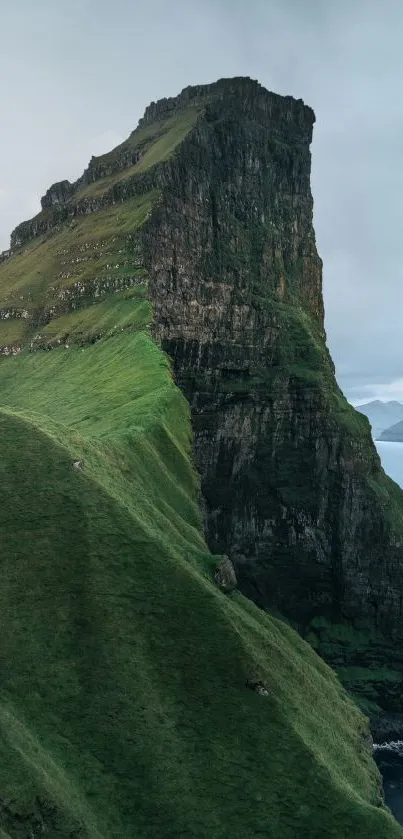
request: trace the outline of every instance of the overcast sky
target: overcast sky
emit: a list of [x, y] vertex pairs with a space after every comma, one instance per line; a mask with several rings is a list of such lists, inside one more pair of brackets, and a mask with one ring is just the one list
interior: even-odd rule
[[312, 183], [318, 248], [324, 261], [324, 286], [328, 339], [340, 384], [352, 402], [373, 398], [403, 398], [402, 304], [403, 194], [402, 138], [403, 134], [403, 0], [209, 0], [35, 0], [0, 0], [1, 49], [0, 54], [0, 96], [2, 121], [0, 139], [0, 249], [8, 247], [10, 229], [39, 210], [39, 199], [52, 182], [81, 175], [91, 155], [106, 152], [131, 133], [149, 101], [176, 94], [188, 84], [209, 83], [222, 76], [248, 75], [275, 92], [301, 98], [315, 110]]

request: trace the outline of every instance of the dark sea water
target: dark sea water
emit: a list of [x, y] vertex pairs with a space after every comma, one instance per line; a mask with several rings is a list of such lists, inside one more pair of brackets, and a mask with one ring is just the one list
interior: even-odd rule
[[383, 745], [376, 747], [374, 751], [374, 758], [382, 775], [385, 798], [386, 803], [399, 823], [403, 825], [403, 742]]
[[[374, 756], [382, 776], [386, 803], [390, 808], [398, 822], [403, 825], [403, 741], [375, 748]], [[403, 444], [391, 442], [375, 442], [385, 472], [403, 488]]]

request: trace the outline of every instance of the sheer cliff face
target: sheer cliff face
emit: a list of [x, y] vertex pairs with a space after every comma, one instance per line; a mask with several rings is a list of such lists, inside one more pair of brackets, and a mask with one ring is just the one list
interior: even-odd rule
[[[348, 406], [338, 388], [325, 343], [321, 267], [313, 233], [309, 148], [315, 115], [303, 102], [271, 94], [247, 79], [211, 95], [193, 128], [166, 170], [166, 188], [144, 231], [145, 260], [150, 269], [149, 295], [155, 310], [154, 334], [173, 361], [174, 376], [190, 402], [193, 421], [195, 458], [200, 475], [208, 542], [212, 551], [229, 553], [235, 564], [242, 589], [261, 605], [275, 607], [305, 627], [316, 614], [335, 620], [360, 617], [392, 633], [400, 633], [403, 594], [401, 520], [397, 490], [383, 475], [367, 421]], [[165, 115], [167, 102], [152, 107], [152, 119]], [[169, 101], [169, 107], [181, 106], [181, 99]]]
[[[16, 354], [25, 347], [33, 351], [70, 343], [73, 312], [139, 285], [154, 305], [154, 336], [171, 358], [174, 377], [190, 402], [194, 435], [194, 454], [200, 477], [207, 539], [212, 552], [229, 554], [235, 565], [241, 589], [261, 606], [277, 609], [296, 623], [326, 659], [338, 669], [349, 689], [392, 711], [403, 712], [403, 619], [403, 495], [384, 474], [371, 438], [368, 420], [349, 406], [337, 386], [325, 339], [320, 259], [315, 246], [310, 185], [310, 145], [315, 114], [301, 101], [272, 94], [250, 79], [238, 78], [186, 89], [177, 97], [152, 104], [131, 136], [109, 154], [92, 160], [81, 178], [52, 185], [42, 200], [42, 212], [13, 231], [10, 250], [0, 255], [3, 273], [0, 300], [0, 354]], [[50, 285], [37, 284], [39, 245], [45, 249]], [[75, 230], [76, 243], [58, 242]], [[106, 334], [100, 325], [92, 340]], [[358, 665], [365, 665], [360, 685]], [[348, 621], [347, 633], [337, 623]], [[22, 298], [20, 279], [26, 277]]]

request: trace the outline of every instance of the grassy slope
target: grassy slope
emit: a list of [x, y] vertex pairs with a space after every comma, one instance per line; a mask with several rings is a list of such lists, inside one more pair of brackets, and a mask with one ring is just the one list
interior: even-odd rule
[[[287, 625], [261, 612], [238, 593], [225, 597], [210, 580], [214, 562], [203, 541], [196, 482], [189, 454], [189, 414], [186, 402], [173, 383], [167, 362], [146, 331], [150, 311], [138, 292], [105, 297], [84, 309], [60, 316], [43, 328], [56, 339], [71, 341], [70, 346], [3, 359], [0, 364], [0, 537], [1, 541], [0, 750], [0, 836], [10, 839], [40, 835], [44, 822], [50, 837], [90, 837], [94, 839], [150, 839], [154, 837], [253, 837], [301, 839], [402, 836], [402, 832], [385, 809], [376, 806], [378, 775], [363, 743], [364, 721], [329, 669]], [[18, 289], [35, 306], [43, 306], [53, 282], [61, 241], [70, 253], [88, 242], [92, 261], [84, 263], [85, 281], [93, 281], [99, 260], [93, 256], [102, 231], [113, 239], [117, 208], [111, 208], [45, 240], [31, 243], [25, 253], [0, 266], [1, 296], [9, 301]], [[119, 209], [129, 230], [139, 222], [139, 207], [128, 202]], [[245, 688], [246, 679], [261, 680], [268, 686], [268, 697]], [[86, 345], [97, 333], [97, 316], [104, 339]]]
[[[136, 255], [128, 248], [127, 239], [146, 219], [158, 194], [153, 192], [129, 200], [119, 206], [102, 210], [95, 214], [81, 217], [71, 225], [66, 225], [53, 235], [34, 239], [13, 258], [0, 265], [0, 307], [22, 307], [31, 315], [38, 307], [59, 299], [60, 292], [71, 289], [76, 283], [85, 283], [96, 278], [107, 278], [118, 280], [126, 274], [130, 276], [138, 270]], [[3, 323], [13, 322], [11, 317]], [[0, 342], [2, 324], [0, 321]]]
[[[35, 793], [58, 804], [56, 822], [63, 837], [68, 819], [80, 818], [89, 836], [189, 836], [246, 836], [262, 830], [266, 836], [354, 836], [365, 826], [366, 835], [400, 835], [385, 812], [369, 805], [374, 789], [374, 773], [359, 738], [363, 723], [330, 671], [287, 626], [261, 613], [239, 595], [224, 597], [209, 580], [210, 559], [200, 534], [200, 519], [194, 502], [195, 482], [187, 455], [188, 419], [186, 404], [170, 380], [165, 360], [144, 333], [125, 333], [90, 347], [22, 357], [2, 363], [9, 373], [2, 396], [15, 410], [1, 414], [1, 529], [3, 585], [1, 591], [2, 652], [3, 796], [15, 800], [18, 812], [25, 796], [28, 812]], [[267, 698], [245, 689], [246, 678], [262, 678], [271, 690]], [[35, 413], [15, 412], [25, 401]], [[82, 472], [71, 467], [75, 459], [83, 460]], [[312, 787], [320, 785], [320, 800], [311, 796]]]
[[77, 198], [95, 196], [99, 196], [114, 184], [127, 178], [145, 171], [154, 165], [170, 157], [178, 145], [194, 125], [200, 110], [195, 107], [187, 107], [175, 116], [148, 126], [136, 130], [129, 139], [108, 155], [97, 159], [101, 162], [106, 156], [112, 161], [124, 150], [130, 150], [140, 149], [142, 153], [141, 159], [136, 163], [115, 174], [103, 178], [82, 188], [77, 194]]

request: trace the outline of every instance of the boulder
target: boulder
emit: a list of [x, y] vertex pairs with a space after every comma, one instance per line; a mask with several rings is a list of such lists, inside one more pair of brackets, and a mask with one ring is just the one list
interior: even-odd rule
[[227, 593], [237, 587], [237, 580], [233, 564], [227, 556], [223, 556], [217, 564], [215, 569], [214, 576], [215, 583], [217, 584], [220, 589]]

